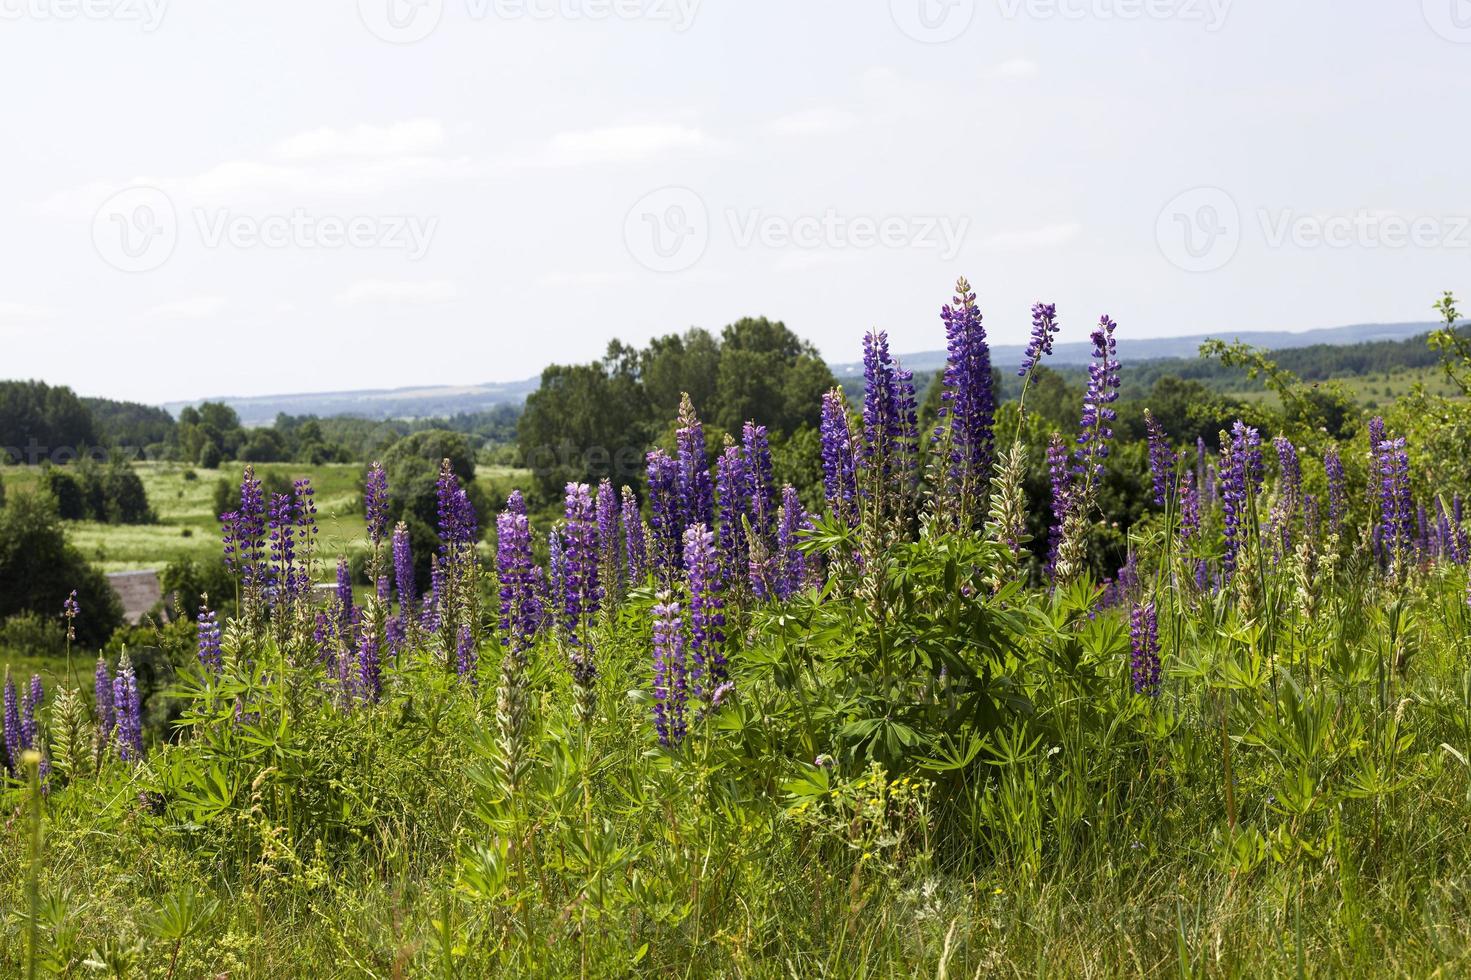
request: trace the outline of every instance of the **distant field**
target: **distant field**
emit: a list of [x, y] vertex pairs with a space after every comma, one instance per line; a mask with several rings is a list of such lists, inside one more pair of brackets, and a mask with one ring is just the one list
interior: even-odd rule
[[[1360, 406], [1367, 410], [1387, 407], [1397, 398], [1409, 393], [1416, 383], [1422, 384], [1430, 395], [1454, 396], [1459, 394], [1459, 390], [1449, 383], [1440, 368], [1422, 368], [1418, 369], [1398, 369], [1394, 371], [1331, 379], [1343, 386]], [[1243, 389], [1223, 392], [1230, 397], [1252, 402], [1263, 401], [1275, 406], [1278, 402], [1277, 394], [1261, 389]]]
[[[119, 526], [90, 522], [66, 522], [70, 539], [90, 561], [106, 572], [162, 568], [169, 563], [184, 557], [207, 558], [220, 554], [219, 527], [213, 504], [216, 485], [222, 477], [236, 483], [240, 476], [240, 463], [212, 470], [175, 463], [137, 463], [136, 467], [159, 522], [151, 526]], [[278, 473], [292, 479], [309, 477], [314, 483], [322, 552], [329, 555], [348, 554], [365, 549], [365, 530], [358, 487], [362, 466], [355, 464], [331, 464], [312, 466], [292, 464], [257, 464], [257, 474]], [[525, 471], [481, 466], [476, 479], [491, 501], [504, 497], [508, 487], [519, 484]], [[36, 485], [41, 472], [34, 468], [9, 466], [0, 468], [0, 478], [10, 492]], [[186, 479], [185, 474], [192, 471], [197, 478]]]

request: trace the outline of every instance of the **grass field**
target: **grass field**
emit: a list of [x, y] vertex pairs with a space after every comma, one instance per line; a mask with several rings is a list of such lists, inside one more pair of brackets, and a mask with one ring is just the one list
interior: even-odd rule
[[[219, 523], [213, 511], [216, 487], [221, 478], [238, 484], [242, 464], [232, 463], [218, 469], [205, 469], [178, 463], [146, 462], [135, 465], [159, 522], [151, 525], [123, 526], [86, 521], [67, 522], [69, 537], [89, 561], [105, 572], [157, 569], [182, 558], [204, 559], [219, 555]], [[356, 464], [309, 465], [284, 464], [256, 464], [258, 476], [280, 475], [289, 479], [310, 478], [314, 485], [322, 549], [331, 554], [351, 554], [363, 549], [364, 529], [360, 492], [362, 467]], [[503, 498], [509, 487], [520, 484], [524, 471], [503, 467], [480, 467], [476, 480], [489, 499]], [[36, 485], [42, 473], [36, 468], [9, 466], [0, 469], [0, 479], [9, 491], [22, 491]]]
[[[1415, 369], [1399, 369], [1392, 371], [1332, 379], [1332, 382], [1341, 383], [1359, 406], [1366, 411], [1372, 412], [1388, 406], [1397, 399], [1410, 393], [1416, 384], [1421, 384], [1431, 396], [1455, 397], [1460, 391], [1449, 382], [1440, 368], [1420, 368]], [[1264, 402], [1275, 407], [1281, 402], [1275, 392], [1263, 389], [1244, 389], [1224, 392], [1230, 397], [1249, 402]]]

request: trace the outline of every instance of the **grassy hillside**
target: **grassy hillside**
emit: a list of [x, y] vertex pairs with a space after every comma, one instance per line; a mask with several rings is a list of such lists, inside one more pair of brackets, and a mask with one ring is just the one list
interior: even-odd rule
[[[213, 506], [216, 487], [221, 478], [238, 483], [242, 464], [228, 464], [216, 470], [175, 463], [135, 463], [159, 522], [154, 525], [119, 526], [87, 521], [68, 522], [68, 536], [90, 561], [106, 572], [160, 568], [180, 558], [209, 559], [219, 554], [219, 527]], [[350, 554], [363, 548], [364, 528], [359, 484], [363, 467], [353, 464], [257, 464], [257, 475], [279, 474], [290, 479], [310, 478], [315, 488], [322, 547], [331, 554]], [[508, 468], [480, 467], [477, 481], [490, 499], [503, 498], [507, 487], [520, 483], [524, 472]], [[39, 469], [13, 466], [0, 468], [0, 477], [9, 491], [21, 492], [36, 485], [42, 473]]]

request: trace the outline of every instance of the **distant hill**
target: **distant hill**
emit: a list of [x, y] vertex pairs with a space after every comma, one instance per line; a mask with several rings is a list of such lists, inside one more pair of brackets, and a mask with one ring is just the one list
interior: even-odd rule
[[[377, 420], [446, 417], [461, 413], [472, 413], [507, 404], [519, 405], [540, 385], [539, 377], [522, 381], [463, 386], [425, 386], [395, 389], [377, 389], [337, 392], [289, 394], [245, 397], [224, 396], [207, 399], [228, 404], [237, 411], [244, 426], [270, 425], [281, 412], [289, 415], [348, 416]], [[199, 402], [167, 402], [163, 407], [176, 417], [182, 408]]]
[[[1439, 327], [1439, 322], [1354, 325], [1297, 332], [1275, 331], [1216, 332], [1182, 337], [1147, 339], [1132, 339], [1120, 332], [1118, 342], [1120, 360], [1125, 363], [1196, 357], [1201, 343], [1210, 338], [1242, 342], [1268, 350], [1286, 350], [1322, 345], [1349, 345], [1380, 341], [1398, 341], [1425, 334]], [[1057, 343], [1050, 363], [1061, 366], [1084, 366], [1091, 359], [1092, 347], [1087, 342]], [[944, 349], [896, 355], [904, 368], [918, 372], [934, 371], [943, 367], [947, 359]], [[992, 362], [998, 366], [1020, 363], [1026, 347], [1019, 345], [998, 345], [991, 348]], [[862, 375], [862, 361], [831, 365], [834, 375], [840, 378]]]
[[[210, 398], [233, 406], [246, 426], [270, 425], [279, 413], [325, 417], [343, 415], [376, 420], [432, 418], [479, 411], [506, 404], [520, 405], [539, 386], [539, 377], [521, 381], [463, 386], [424, 386], [394, 389]], [[1349, 345], [1380, 341], [1399, 341], [1427, 333], [1439, 323], [1365, 324], [1297, 332], [1279, 331], [1216, 332], [1183, 337], [1132, 340], [1125, 333], [1119, 337], [1119, 358], [1126, 363], [1196, 357], [1200, 343], [1209, 337], [1240, 341], [1269, 350], [1287, 350], [1322, 345]], [[897, 355], [905, 368], [924, 374], [942, 368], [947, 357], [943, 349]], [[1079, 366], [1089, 362], [1092, 347], [1086, 342], [1057, 343], [1051, 363], [1060, 366]], [[1025, 348], [1019, 345], [1000, 345], [992, 348], [993, 362], [1000, 366], [1020, 362]], [[833, 374], [839, 378], [862, 375], [862, 362], [832, 363]], [[180, 409], [199, 402], [167, 402], [163, 407], [176, 417]]]

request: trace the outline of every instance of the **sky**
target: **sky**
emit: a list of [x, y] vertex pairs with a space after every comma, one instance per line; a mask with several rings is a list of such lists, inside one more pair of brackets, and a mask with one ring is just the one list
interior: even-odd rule
[[1067, 340], [1083, 339], [1102, 313], [1137, 337], [1431, 319], [1430, 305], [1445, 289], [1471, 293], [1471, 127], [1471, 0], [415, 0], [259, 0], [233, 4], [155, 0], [0, 0], [0, 373], [148, 403], [205, 397], [515, 380], [536, 375], [547, 363], [595, 360], [614, 336], [628, 342], [758, 314], [781, 320], [835, 361], [857, 361], [864, 331], [886, 329], [897, 352], [943, 347], [939, 309], [968, 276], [995, 343], [1023, 343], [1033, 302], [1057, 303]]

